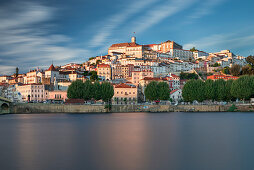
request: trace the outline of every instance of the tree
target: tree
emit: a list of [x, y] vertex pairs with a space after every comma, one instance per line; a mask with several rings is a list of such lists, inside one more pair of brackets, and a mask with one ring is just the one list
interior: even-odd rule
[[194, 47], [189, 50], [193, 52], [195, 51], [199, 51]]
[[159, 100], [168, 100], [170, 96], [170, 91], [168, 83], [164, 82], [159, 82], [157, 85], [158, 92], [158, 96]]
[[83, 99], [83, 91], [84, 85], [82, 81], [81, 80], [77, 80], [77, 81], [72, 82], [70, 86], [68, 88], [67, 93], [67, 97], [70, 99]]
[[230, 74], [230, 68], [228, 67], [224, 67], [222, 70], [223, 73], [226, 74]]
[[225, 100], [228, 101], [234, 100], [233, 99], [233, 97], [231, 93], [231, 87], [234, 80], [230, 79], [231, 80], [227, 80], [225, 84], [225, 88], [226, 92], [225, 91], [226, 96]]
[[84, 71], [83, 75], [86, 76], [88, 76], [89, 75], [89, 71]]
[[214, 81], [210, 79], [206, 80], [205, 82], [204, 95], [206, 100], [214, 100], [215, 98], [215, 94]]
[[91, 100], [91, 99], [94, 95], [93, 86], [90, 80], [87, 80], [87, 82], [86, 80], [84, 84], [83, 82], [83, 88], [81, 90], [83, 94], [83, 99], [87, 101], [87, 100]]
[[240, 74], [241, 69], [240, 65], [237, 64], [233, 65], [230, 69], [230, 73], [234, 76], [239, 76]]
[[15, 77], [18, 77], [19, 73], [19, 68], [17, 66], [16, 69]]
[[157, 87], [158, 83], [155, 81], [150, 82], [146, 87], [145, 90], [144, 94], [145, 93], [146, 100], [147, 99], [150, 101], [158, 100], [159, 98], [159, 93], [157, 89]]
[[93, 98], [96, 100], [100, 100], [102, 98], [102, 94], [101, 85], [99, 82], [100, 81], [96, 81], [93, 86], [93, 89], [95, 93], [94, 92]]
[[248, 63], [249, 65], [250, 63], [250, 65], [253, 69], [254, 65], [254, 56], [251, 55], [247, 57], [246, 60]]
[[231, 88], [231, 92], [232, 96], [234, 96], [236, 98], [246, 100], [244, 99], [249, 99], [253, 94], [254, 86], [253, 77], [249, 76], [241, 76], [241, 77], [233, 82]]
[[253, 75], [254, 72], [250, 64], [247, 65], [242, 67], [241, 74], [242, 75]]
[[108, 82], [104, 82], [101, 84], [101, 88], [102, 94], [101, 98], [104, 102], [108, 102], [111, 101], [111, 100], [114, 95], [114, 89], [112, 85]]
[[90, 80], [93, 81], [98, 80], [98, 76], [96, 71], [92, 71], [88, 74], [90, 75]]
[[217, 80], [214, 82], [214, 88], [217, 88], [213, 91], [216, 91], [215, 100], [218, 101], [225, 101], [226, 99], [226, 89], [225, 84], [226, 84], [225, 80], [221, 79]]
[[216, 63], [211, 66], [214, 67], [218, 67], [222, 65], [220, 64], [216, 62]]
[[181, 72], [180, 75], [180, 79], [187, 79], [185, 80], [194, 79], [198, 79], [198, 75], [194, 73], [187, 73]]
[[204, 96], [205, 90], [205, 83], [203, 81], [199, 80], [191, 80], [189, 81], [184, 85], [183, 89], [182, 94], [184, 101], [190, 102], [194, 102], [192, 101], [196, 100], [200, 102], [204, 101], [205, 99], [205, 94]]

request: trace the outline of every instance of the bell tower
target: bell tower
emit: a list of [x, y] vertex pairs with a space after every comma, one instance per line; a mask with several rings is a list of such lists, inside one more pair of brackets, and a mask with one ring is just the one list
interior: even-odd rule
[[136, 37], [134, 36], [132, 36], [131, 41], [132, 43], [136, 43]]

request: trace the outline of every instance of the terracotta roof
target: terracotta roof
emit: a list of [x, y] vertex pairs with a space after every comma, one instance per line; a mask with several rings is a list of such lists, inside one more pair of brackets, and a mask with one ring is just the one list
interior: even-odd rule
[[98, 64], [98, 68], [110, 68], [110, 65], [106, 64]]
[[179, 90], [180, 89], [178, 89], [171, 91], [170, 94], [172, 94]]
[[47, 71], [57, 71], [53, 64], [52, 64]]
[[111, 45], [111, 47], [133, 47], [142, 46], [133, 42], [131, 43], [120, 43]]
[[132, 86], [122, 83], [114, 86], [116, 87], [114, 88], [136, 88], [136, 86]]

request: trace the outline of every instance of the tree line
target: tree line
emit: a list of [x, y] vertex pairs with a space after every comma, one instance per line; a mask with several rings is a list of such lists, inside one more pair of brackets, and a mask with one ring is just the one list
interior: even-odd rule
[[85, 82], [80, 81], [82, 80], [79, 80], [72, 82], [67, 91], [67, 97], [70, 99], [84, 99], [85, 101], [92, 100], [102, 100], [105, 102], [111, 101], [112, 98], [114, 94], [114, 89], [112, 85], [108, 82], [102, 82], [101, 84], [97, 81], [96, 80], [93, 84], [90, 80], [86, 80]]
[[216, 81], [210, 80], [211, 79], [204, 81], [206, 82], [199, 80], [191, 80], [186, 83], [183, 88], [182, 92], [182, 96], [185, 102], [191, 102], [195, 101], [201, 102], [206, 100], [217, 101], [233, 101], [237, 99], [247, 100], [254, 96], [254, 76], [250, 76], [246, 75], [247, 76], [241, 76], [239, 79], [235, 80], [230, 80], [226, 81], [222, 79], [214, 80]]
[[159, 82], [153, 81], [149, 83], [146, 87], [144, 92], [145, 94], [146, 99], [150, 100], [148, 101], [164, 100], [168, 100], [170, 97], [170, 91], [168, 83], [164, 82]]

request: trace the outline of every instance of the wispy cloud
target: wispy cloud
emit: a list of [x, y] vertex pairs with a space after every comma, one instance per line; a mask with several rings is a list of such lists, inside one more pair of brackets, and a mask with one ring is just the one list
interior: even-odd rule
[[137, 33], [141, 33], [147, 29], [157, 24], [165, 19], [174, 15], [180, 12], [194, 4], [198, 0], [176, 0], [178, 1], [172, 0], [167, 0], [169, 1], [165, 1], [156, 6], [155, 6], [146, 12], [145, 12], [143, 16], [134, 21], [131, 28], [137, 32]]
[[63, 35], [55, 34], [51, 33], [51, 25], [47, 24], [47, 22], [52, 21], [57, 10], [57, 9], [50, 7], [45, 6], [40, 4], [27, 2], [22, 2], [15, 4], [15, 6], [9, 5], [11, 6], [0, 7], [0, 23], [1, 21], [0, 30], [0, 35], [1, 39], [0, 44], [0, 56], [2, 56], [1, 65], [6, 65], [6, 67], [0, 67], [0, 74], [7, 73], [7, 72], [12, 73], [14, 68], [17, 66], [21, 67], [21, 70], [26, 71], [31, 67], [35, 67], [39, 65], [43, 65], [48, 66], [52, 60], [57, 61], [57, 63], [62, 64], [77, 57], [81, 57], [84, 53], [85, 54], [89, 53], [89, 51], [76, 48], [71, 46], [67, 47], [71, 42], [71, 39]]
[[158, 0], [140, 0], [138, 1], [130, 1], [130, 5], [125, 8], [126, 9], [120, 10], [120, 11], [109, 18], [104, 22], [99, 25], [100, 28], [96, 35], [91, 39], [90, 43], [89, 43], [91, 47], [97, 47], [103, 45], [117, 28], [122, 24], [130, 17], [136, 13], [154, 3], [160, 1]]
[[200, 1], [200, 5], [197, 5], [195, 10], [194, 10], [193, 14], [190, 15], [189, 18], [196, 19], [200, 18], [211, 13], [212, 13], [212, 12], [216, 6], [217, 6], [223, 3], [228, 0], [202, 0], [204, 1]]
[[253, 45], [254, 45], [254, 32], [247, 33], [242, 30], [242, 31], [235, 33], [226, 33], [216, 34], [197, 40], [194, 41], [186, 44], [184, 46], [185, 49], [189, 49], [193, 47], [195, 47], [199, 49], [206, 50], [209, 52], [222, 50], [227, 49], [234, 50], [232, 51], [240, 52], [239, 48], [240, 49], [244, 47], [244, 48], [248, 48], [250, 50], [246, 50], [243, 54], [243, 52], [240, 54], [238, 55], [246, 55], [246, 56], [251, 54]]

